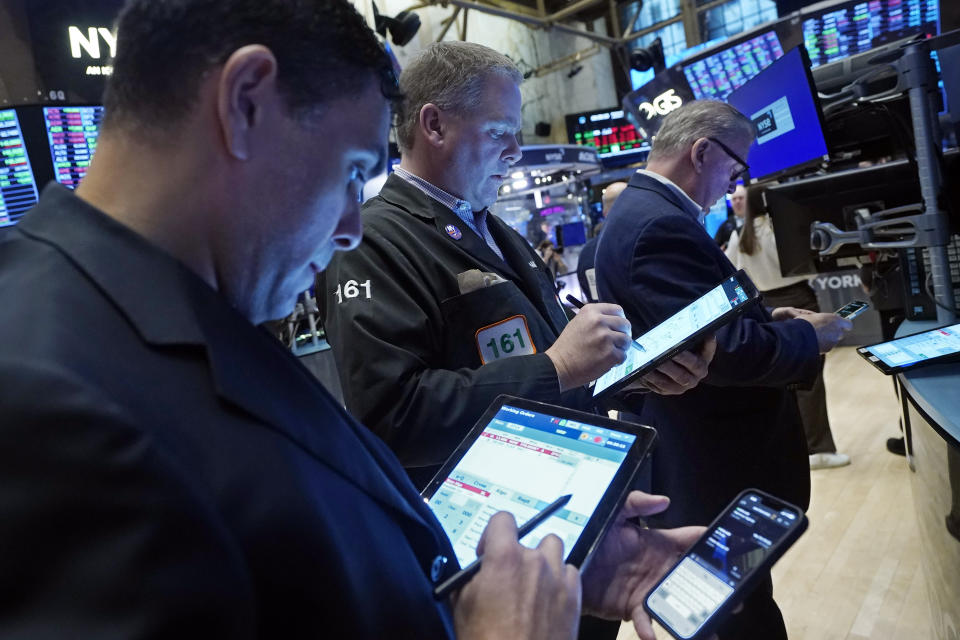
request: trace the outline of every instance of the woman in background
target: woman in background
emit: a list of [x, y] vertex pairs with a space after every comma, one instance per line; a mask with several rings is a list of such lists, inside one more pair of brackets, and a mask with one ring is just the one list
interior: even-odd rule
[[[757, 187], [747, 188], [745, 217], [742, 227], [732, 233], [725, 251], [727, 256], [736, 267], [745, 271], [763, 294], [765, 304], [773, 308], [782, 307], [793, 307], [813, 312], [819, 312], [816, 294], [805, 276], [783, 277], [781, 273], [773, 227], [762, 200], [762, 190]], [[837, 452], [828, 419], [823, 376], [823, 357], [821, 356], [820, 370], [810, 390], [797, 390], [797, 399], [807, 440], [810, 468], [817, 469], [843, 466], [850, 463], [849, 455]]]

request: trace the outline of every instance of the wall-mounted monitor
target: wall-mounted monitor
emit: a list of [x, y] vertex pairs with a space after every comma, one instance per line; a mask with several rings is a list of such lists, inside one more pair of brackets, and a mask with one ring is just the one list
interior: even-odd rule
[[748, 159], [751, 181], [782, 176], [828, 159], [828, 151], [823, 131], [823, 118], [810, 73], [808, 60], [804, 48], [799, 46], [786, 53], [751, 80], [728, 96], [727, 102], [752, 120], [758, 127], [758, 137], [751, 147]]
[[608, 109], [565, 115], [569, 143], [578, 145], [596, 147], [598, 157], [604, 166], [614, 166], [640, 161], [649, 150], [649, 146], [642, 134], [633, 123], [628, 120], [622, 108], [612, 107]]
[[0, 114], [0, 227], [9, 226], [16, 223], [38, 200], [38, 190], [17, 113], [14, 109], [1, 109]]
[[56, 182], [74, 190], [84, 176], [96, 149], [103, 112], [103, 106], [78, 106], [62, 107], [43, 107], [44, 123]]
[[[940, 0], [847, 0], [847, 1], [822, 3], [805, 8], [801, 13], [803, 40], [813, 68], [858, 54], [911, 35], [924, 34], [931, 36], [939, 34]], [[948, 3], [956, 0], [941, 0]]]
[[754, 77], [774, 61], [783, 55], [784, 51], [776, 31], [772, 29], [711, 52], [703, 57], [684, 62], [682, 66], [684, 74], [696, 99], [708, 99], [725, 100], [730, 93]]

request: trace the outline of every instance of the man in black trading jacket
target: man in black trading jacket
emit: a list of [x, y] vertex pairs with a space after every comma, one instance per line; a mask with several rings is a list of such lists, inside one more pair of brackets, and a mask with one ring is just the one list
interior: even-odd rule
[[[432, 44], [408, 65], [399, 81], [404, 100], [396, 132], [403, 159], [377, 196], [363, 206], [364, 239], [358, 250], [336, 257], [318, 281], [318, 295], [329, 340], [333, 348], [347, 407], [389, 444], [419, 486], [426, 483], [497, 394], [508, 394], [585, 409], [591, 407], [590, 392], [582, 386], [624, 359], [631, 332], [619, 305], [587, 305], [569, 324], [546, 267], [526, 240], [485, 209], [496, 200], [499, 187], [521, 155], [516, 136], [521, 126], [520, 73], [508, 58], [486, 47], [472, 43], [444, 42]], [[666, 393], [681, 393], [705, 375], [708, 353], [684, 353], [646, 378], [647, 387]]]
[[643, 595], [699, 530], [658, 533], [637, 528], [625, 518], [665, 509], [667, 499], [634, 492], [585, 574], [563, 563], [560, 538], [548, 535], [535, 550], [519, 545], [512, 515], [495, 513], [485, 531], [484, 564], [453, 602], [434, 599], [433, 587], [458, 567], [445, 533], [386, 446], [350, 417], [278, 341], [254, 325], [285, 315], [335, 251], [356, 247], [360, 237], [358, 195], [365, 179], [384, 165], [394, 81], [388, 58], [361, 16], [344, 0], [132, 0], [119, 18], [115, 69], [105, 96], [106, 114], [95, 158], [76, 194], [53, 183], [0, 245], [0, 352], [0, 636], [7, 638], [351, 638], [571, 638], [582, 608], [613, 618], [634, 617], [642, 638], [654, 637], [640, 605]]

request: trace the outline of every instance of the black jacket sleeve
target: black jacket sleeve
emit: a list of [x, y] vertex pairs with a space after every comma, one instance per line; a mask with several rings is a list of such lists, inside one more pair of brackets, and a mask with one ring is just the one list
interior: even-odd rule
[[4, 414], [0, 430], [0, 566], [0, 637], [31, 639], [64, 637], [117, 639], [190, 637], [254, 638], [257, 632], [254, 589], [241, 553], [209, 501], [194, 491], [174, 462], [116, 406], [72, 376], [28, 363], [0, 361], [0, 403]]

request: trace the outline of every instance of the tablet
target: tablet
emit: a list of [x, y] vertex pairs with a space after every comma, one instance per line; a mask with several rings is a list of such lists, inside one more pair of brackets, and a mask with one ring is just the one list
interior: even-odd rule
[[520, 541], [525, 546], [535, 548], [543, 537], [553, 532], [564, 542], [565, 562], [582, 567], [616, 515], [657, 435], [654, 429], [573, 410], [502, 395], [495, 400], [422, 493], [450, 539], [461, 568], [476, 559], [476, 547], [491, 515], [501, 510], [510, 511], [520, 525], [562, 495], [573, 494], [569, 502]]
[[891, 341], [861, 347], [857, 349], [858, 353], [884, 374], [896, 374], [919, 366], [956, 360], [960, 360], [960, 323], [908, 335]]
[[685, 307], [675, 314], [634, 340], [635, 346], [627, 350], [625, 361], [611, 369], [595, 381], [592, 394], [597, 398], [614, 394], [682, 351], [693, 348], [703, 337], [741, 313], [751, 304], [759, 300], [759, 292], [744, 271], [740, 270]]

